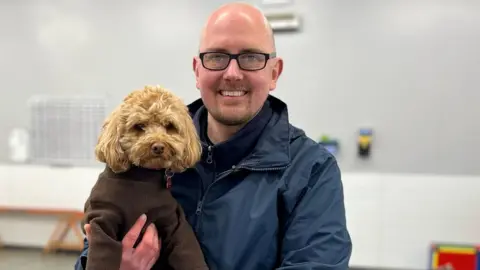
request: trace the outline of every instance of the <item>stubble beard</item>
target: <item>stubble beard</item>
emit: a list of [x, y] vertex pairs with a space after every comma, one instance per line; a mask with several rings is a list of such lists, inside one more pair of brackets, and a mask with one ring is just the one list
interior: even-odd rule
[[236, 126], [241, 126], [247, 123], [252, 119], [252, 115], [247, 114], [243, 115], [239, 113], [231, 115], [230, 117], [226, 115], [221, 112], [217, 111], [218, 112], [212, 112], [210, 113], [213, 119], [219, 123], [223, 125], [231, 127]]
[[[222, 109], [220, 109], [210, 112], [211, 116], [219, 123], [225, 126], [233, 127], [238, 126], [243, 126], [251, 120], [253, 116], [249, 113], [248, 104], [242, 104], [240, 108], [231, 110], [228, 106], [224, 108], [227, 111], [222, 113]], [[246, 96], [250, 95], [251, 87], [244, 83], [240, 84], [228, 83], [222, 83], [219, 87], [220, 90], [233, 91], [243, 91], [247, 92]], [[217, 108], [221, 108], [221, 104], [220, 106]]]

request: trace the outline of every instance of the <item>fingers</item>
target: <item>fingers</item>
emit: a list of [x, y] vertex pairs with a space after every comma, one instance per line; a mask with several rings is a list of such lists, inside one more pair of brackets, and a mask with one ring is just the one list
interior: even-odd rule
[[147, 264], [147, 268], [145, 269], [152, 269], [154, 265], [157, 261], [160, 254], [161, 248], [161, 241], [160, 241], [157, 236], [157, 240], [158, 248], [156, 252], [156, 253]]
[[123, 239], [122, 242], [123, 247], [129, 249], [133, 248], [134, 245], [137, 240], [146, 221], [146, 215], [143, 213], [140, 217], [132, 227], [127, 233]]
[[90, 238], [91, 230], [90, 224], [85, 224], [84, 227], [85, 232], [86, 236], [88, 242], [90, 242]]
[[[158, 258], [160, 251], [160, 246], [158, 237], [158, 233], [154, 225], [152, 224], [148, 226], [148, 227], [144, 235], [142, 240], [138, 246], [135, 251], [135, 255], [140, 259], [140, 265], [147, 269], [151, 268]], [[150, 268], [147, 267], [150, 266]]]

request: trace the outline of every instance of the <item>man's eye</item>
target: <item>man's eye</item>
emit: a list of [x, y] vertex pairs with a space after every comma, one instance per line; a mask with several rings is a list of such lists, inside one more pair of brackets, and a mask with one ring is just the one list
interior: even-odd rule
[[225, 59], [226, 57], [225, 55], [221, 54], [212, 54], [208, 56], [208, 60], [213, 61], [220, 61]]

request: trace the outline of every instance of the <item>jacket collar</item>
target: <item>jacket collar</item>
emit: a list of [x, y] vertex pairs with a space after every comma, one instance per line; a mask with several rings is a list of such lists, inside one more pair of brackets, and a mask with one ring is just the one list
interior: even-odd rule
[[[250, 155], [240, 162], [239, 166], [254, 170], [281, 168], [289, 165], [290, 161], [290, 142], [293, 130], [289, 122], [287, 105], [279, 99], [273, 96], [269, 95], [267, 99], [268, 100], [273, 111], [273, 115], [260, 136], [257, 143]], [[204, 106], [203, 101], [199, 99], [188, 105], [190, 113], [192, 116], [198, 132], [201, 132], [200, 124], [196, 115]]]

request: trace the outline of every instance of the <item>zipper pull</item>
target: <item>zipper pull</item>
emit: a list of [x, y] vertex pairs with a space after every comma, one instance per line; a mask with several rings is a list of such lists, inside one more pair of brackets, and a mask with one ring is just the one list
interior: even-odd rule
[[205, 161], [209, 164], [211, 164], [213, 161], [213, 159], [212, 146], [208, 146], [208, 150], [207, 161]]
[[200, 215], [201, 213], [202, 206], [203, 202], [201, 201], [199, 201], [197, 205], [196, 211], [196, 215]]

